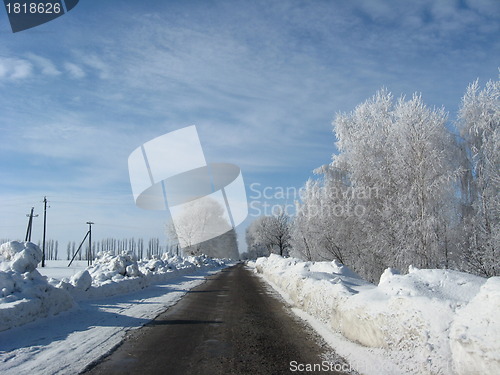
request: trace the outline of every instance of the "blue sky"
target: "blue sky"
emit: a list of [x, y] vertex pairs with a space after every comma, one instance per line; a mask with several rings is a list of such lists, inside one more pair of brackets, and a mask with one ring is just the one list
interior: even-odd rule
[[[331, 123], [336, 113], [349, 111], [385, 86], [396, 96], [420, 92], [428, 105], [446, 108], [453, 120], [468, 83], [478, 78], [483, 85], [488, 79], [497, 79], [500, 62], [500, 2], [495, 0], [349, 1], [81, 1], [71, 12], [45, 25], [12, 34], [4, 8], [0, 12], [0, 238], [23, 238], [30, 208], [41, 214], [43, 196], [47, 196], [50, 202], [48, 238], [58, 239], [64, 249], [68, 240], [80, 241], [85, 233], [87, 220], [95, 221], [94, 238], [117, 237], [165, 237], [166, 212], [143, 211], [134, 206], [126, 163], [130, 153], [144, 142], [184, 126], [196, 124], [207, 161], [233, 163], [241, 167], [247, 188], [253, 183], [263, 187], [300, 187], [318, 166], [329, 162], [334, 149]], [[33, 240], [41, 239], [42, 223], [41, 216], [34, 221]]]

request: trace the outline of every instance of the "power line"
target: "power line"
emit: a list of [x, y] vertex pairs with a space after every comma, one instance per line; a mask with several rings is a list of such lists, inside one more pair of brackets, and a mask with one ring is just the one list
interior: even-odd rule
[[87, 205], [104, 206], [123, 206], [128, 205], [131, 203], [128, 201], [121, 201], [111, 202], [108, 200], [100, 200], [102, 201], [96, 200], [53, 200], [53, 202], [64, 204], [83, 204]]

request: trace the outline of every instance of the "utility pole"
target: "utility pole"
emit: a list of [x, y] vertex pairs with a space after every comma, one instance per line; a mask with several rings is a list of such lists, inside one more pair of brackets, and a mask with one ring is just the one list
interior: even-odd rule
[[91, 233], [92, 224], [94, 224], [93, 222], [89, 221], [87, 222], [86, 222], [89, 226], [89, 232], [88, 230], [89, 238], [89, 247], [87, 259], [88, 261], [88, 266], [92, 265], [92, 251], [91, 244], [92, 246], [91, 238], [92, 234]]
[[44, 205], [44, 214], [43, 233], [42, 252], [42, 262], [41, 266], [44, 267], [45, 267], [45, 254], [46, 234], [46, 217], [47, 203], [47, 199], [45, 196], [43, 201]]
[[26, 214], [27, 217], [29, 217], [28, 225], [26, 234], [25, 241], [31, 241], [32, 225], [33, 217], [37, 217], [40, 215], [33, 215], [34, 209], [32, 206], [30, 214]]
[[68, 263], [68, 267], [70, 267], [73, 261], [80, 250], [87, 237], [89, 237], [89, 249], [87, 255], [88, 266], [92, 264], [91, 254], [91, 227], [94, 223], [89, 221], [85, 223], [89, 225], [89, 229], [84, 237], [77, 250], [73, 256], [69, 264]]

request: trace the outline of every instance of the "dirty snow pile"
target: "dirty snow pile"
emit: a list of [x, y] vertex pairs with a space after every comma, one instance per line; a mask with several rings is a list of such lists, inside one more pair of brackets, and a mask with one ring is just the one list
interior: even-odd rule
[[[405, 373], [414, 374], [500, 374], [500, 277], [484, 278], [456, 271], [436, 269], [418, 269], [410, 266], [408, 274], [402, 275], [392, 269], [387, 269], [381, 277], [378, 286], [367, 282], [346, 267], [337, 262], [305, 262], [292, 258], [283, 258], [272, 254], [269, 258], [259, 258], [253, 265], [291, 304], [327, 324], [331, 330], [366, 347], [378, 348]], [[369, 364], [358, 364], [362, 373], [381, 373]]]
[[0, 331], [35, 320], [35, 319], [58, 313], [73, 307], [73, 298], [65, 291], [51, 286], [47, 281], [36, 269], [42, 258], [42, 253], [38, 246], [29, 242], [18, 242], [14, 241], [0, 245]]
[[33, 243], [13, 241], [0, 245], [0, 331], [67, 310], [74, 306], [76, 301], [88, 299], [101, 298], [137, 291], [150, 285], [160, 283], [169, 279], [202, 270], [221, 268], [226, 264], [226, 260], [214, 259], [203, 256], [194, 256], [183, 258], [178, 256], [170, 257], [166, 254], [161, 258], [139, 261], [132, 255], [125, 253], [114, 255], [107, 253], [100, 253], [92, 266], [80, 271], [69, 278], [58, 279], [42, 276], [36, 268], [42, 257], [42, 253], [39, 247]]

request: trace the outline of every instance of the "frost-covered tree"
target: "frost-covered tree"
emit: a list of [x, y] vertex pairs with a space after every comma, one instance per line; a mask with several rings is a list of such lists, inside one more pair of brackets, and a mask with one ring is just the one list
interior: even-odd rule
[[403, 97], [396, 101], [387, 90], [383, 89], [370, 99], [359, 105], [350, 113], [338, 114], [333, 124], [339, 153], [334, 155], [332, 163], [317, 170], [321, 177], [307, 183], [294, 221], [293, 236], [294, 248], [306, 259], [335, 259], [346, 264], [370, 280], [375, 280], [387, 266], [405, 269], [411, 264], [420, 267], [439, 267], [448, 265], [450, 243], [457, 229], [457, 221], [454, 217], [456, 208], [456, 181], [462, 171], [457, 160], [457, 143], [447, 126], [447, 115], [443, 109], [434, 109], [426, 106], [418, 94], [409, 99]]
[[172, 222], [169, 228], [169, 233], [172, 237], [176, 237], [183, 248], [194, 247], [208, 239], [213, 238], [232, 229], [228, 218], [224, 217], [224, 208], [216, 201], [207, 196], [203, 198], [185, 204], [180, 212], [175, 213], [175, 221]]
[[465, 250], [465, 260], [470, 270], [484, 276], [500, 276], [499, 256], [500, 230], [500, 87], [500, 81], [489, 81], [484, 89], [480, 89], [478, 80], [469, 86], [463, 99], [459, 114], [458, 126], [465, 143], [465, 166], [468, 172], [462, 184], [462, 190], [464, 201], [464, 226], [466, 233], [464, 246]]
[[263, 215], [252, 222], [246, 229], [245, 238], [247, 246], [247, 250], [244, 254], [244, 259], [255, 259], [261, 257], [269, 256], [269, 251], [267, 247], [262, 243], [257, 232], [257, 229], [260, 224], [259, 223], [264, 217]]
[[334, 130], [340, 155], [334, 155], [333, 164], [348, 171], [353, 188], [364, 193], [376, 191], [376, 195], [371, 195], [361, 203], [366, 209], [367, 214], [360, 217], [362, 230], [360, 243], [367, 251], [376, 253], [383, 260], [382, 265], [404, 268], [411, 264], [421, 267], [437, 267], [441, 256], [440, 236], [447, 227], [446, 222], [449, 218], [440, 209], [448, 200], [453, 199], [453, 187], [451, 181], [460, 172], [452, 167], [450, 151], [453, 147], [453, 138], [446, 127], [447, 117], [443, 109], [429, 109], [417, 94], [409, 100], [401, 98], [396, 102], [388, 91], [382, 89], [371, 99], [360, 105], [351, 113], [338, 115], [334, 123]]
[[248, 246], [256, 246], [265, 247], [268, 253], [276, 253], [282, 256], [287, 256], [291, 245], [291, 238], [290, 234], [291, 228], [290, 219], [282, 209], [279, 214], [270, 216], [263, 216], [256, 219], [252, 224], [249, 235], [247, 235], [247, 239], [251, 238], [253, 242], [251, 243], [246, 242]]
[[291, 230], [291, 241], [293, 249], [292, 255], [297, 256], [308, 261], [317, 260], [318, 246], [317, 242], [318, 234], [316, 223], [316, 219], [319, 214], [314, 210], [322, 204], [318, 195], [320, 188], [320, 181], [309, 179], [301, 191], [300, 202], [296, 202], [296, 214], [293, 220]]
[[356, 226], [359, 230], [357, 243], [363, 250], [361, 256], [366, 259], [376, 260], [378, 264], [370, 264], [376, 274], [388, 265], [387, 258], [394, 258], [394, 250], [397, 245], [397, 210], [393, 197], [398, 191], [395, 170], [393, 143], [394, 119], [393, 113], [394, 101], [393, 96], [386, 90], [381, 90], [372, 98], [357, 106], [353, 112], [337, 115], [333, 125], [337, 141], [336, 145], [340, 153], [333, 156], [332, 165], [347, 172], [351, 186], [359, 191], [369, 191], [374, 190], [378, 192], [377, 196], [365, 200], [361, 203], [368, 213], [360, 218]]
[[297, 212], [293, 222], [292, 233], [292, 246], [294, 250], [294, 255], [309, 260], [336, 260], [349, 266], [370, 280], [375, 280], [379, 275], [376, 265], [380, 262], [373, 252], [365, 252], [361, 244], [364, 239], [361, 217], [366, 214], [366, 207], [362, 204], [366, 198], [363, 193], [356, 191], [350, 183], [347, 173], [330, 165], [326, 165], [314, 171], [319, 175], [317, 179], [310, 179], [302, 190], [301, 199], [297, 204]]
[[489, 82], [482, 91], [477, 82], [469, 86], [460, 108], [458, 126], [462, 138], [456, 135], [443, 109], [428, 108], [419, 95], [395, 100], [387, 90], [383, 89], [349, 113], [338, 114], [333, 124], [338, 154], [333, 155], [332, 163], [315, 170], [319, 177], [308, 181], [303, 189], [291, 232], [294, 254], [308, 260], [335, 259], [348, 265], [369, 280], [375, 281], [384, 269], [389, 266], [405, 270], [410, 264], [428, 268], [457, 266], [459, 257], [463, 253], [468, 269], [484, 276], [500, 275], [498, 248], [500, 233], [500, 154], [500, 82]]
[[170, 238], [175, 238], [181, 246], [184, 254], [191, 255], [203, 254], [213, 257], [239, 259], [239, 254], [235, 231], [229, 222], [229, 218], [224, 215], [224, 208], [215, 200], [209, 197], [205, 197], [185, 205], [185, 209], [176, 216], [175, 221], [167, 225], [167, 231]]
[[[410, 261], [418, 266], [427, 268], [439, 266], [442, 250], [440, 238], [447, 235], [445, 232], [450, 218], [450, 213], [446, 208], [448, 202], [455, 200], [452, 181], [458, 178], [460, 170], [455, 168], [453, 161], [454, 139], [446, 127], [447, 116], [443, 109], [430, 109], [425, 106], [420, 96], [414, 96], [410, 101], [400, 100], [394, 110], [394, 127], [392, 135], [395, 168], [393, 170], [397, 187], [395, 203], [396, 209], [399, 213], [400, 224], [397, 234], [396, 263], [407, 265]], [[401, 262], [397, 257], [402, 257]]]

